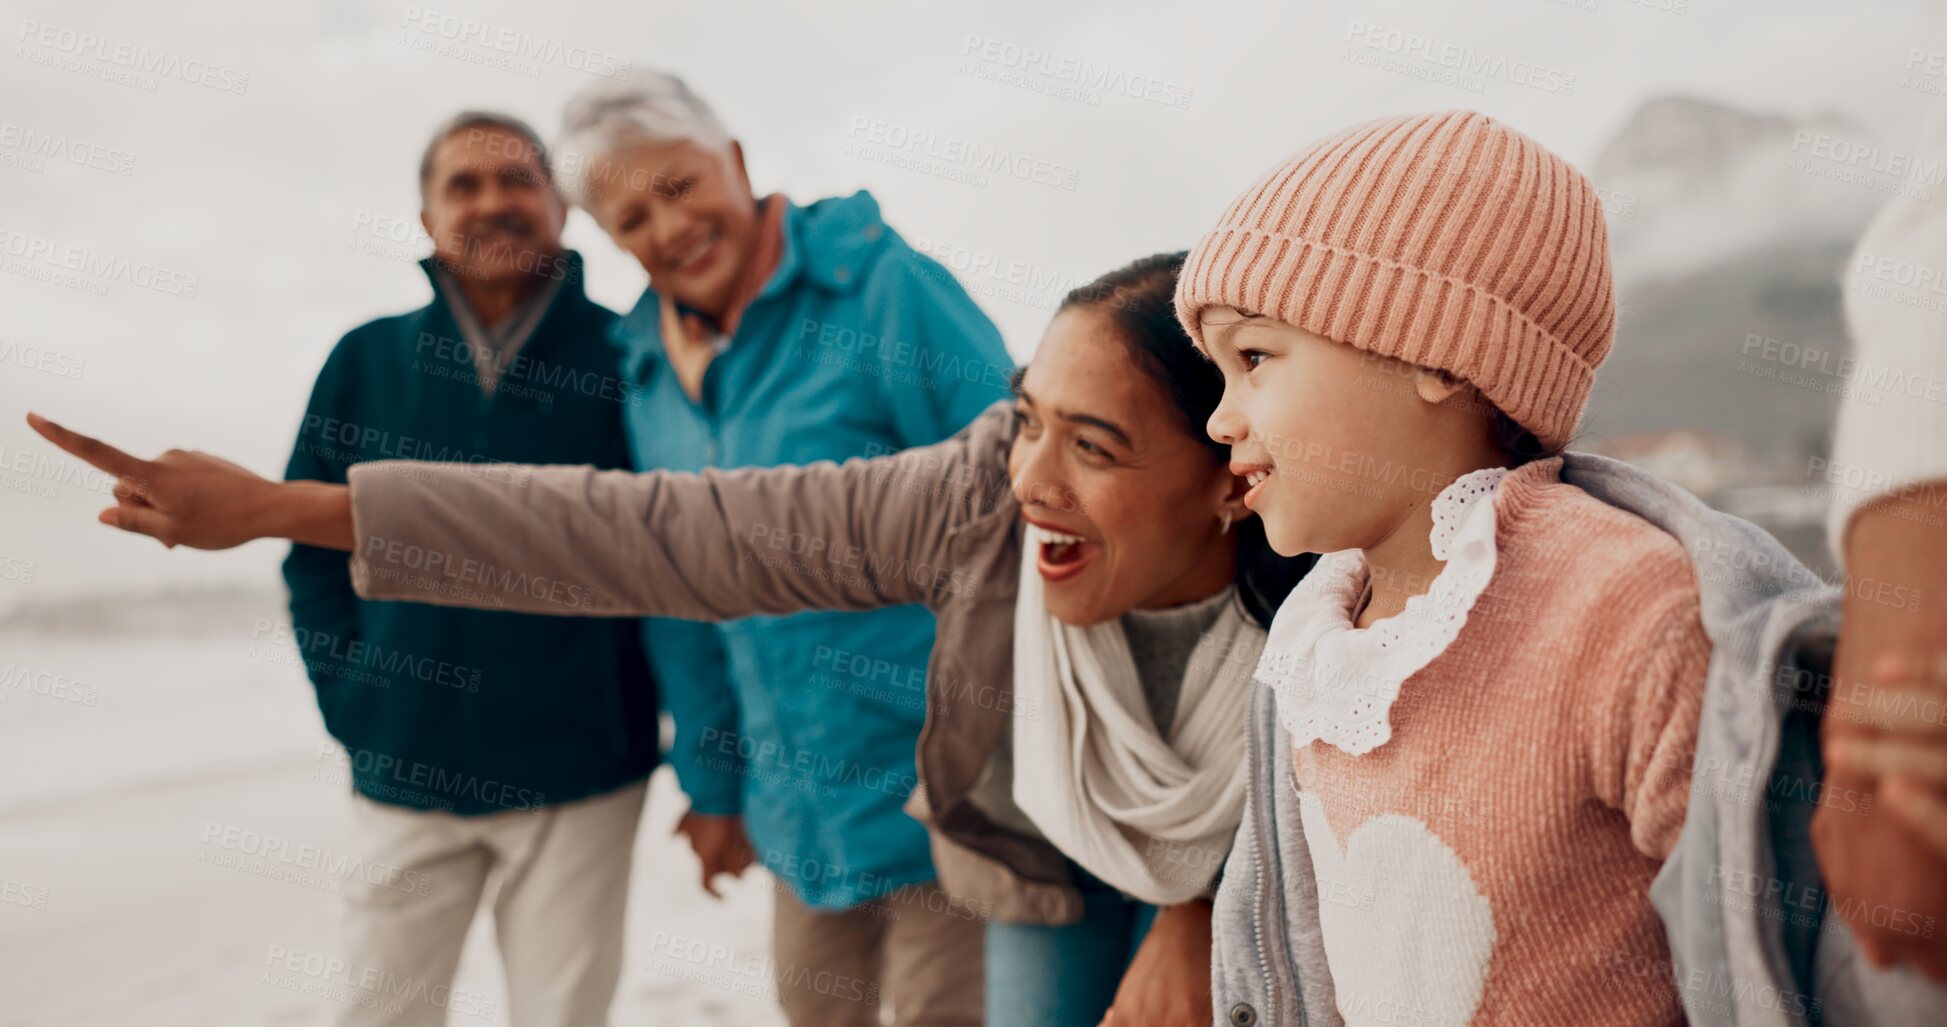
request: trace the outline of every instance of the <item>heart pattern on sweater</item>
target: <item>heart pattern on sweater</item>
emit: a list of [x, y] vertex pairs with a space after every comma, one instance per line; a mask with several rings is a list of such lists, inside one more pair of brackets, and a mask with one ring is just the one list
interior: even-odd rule
[[1309, 793], [1300, 793], [1301, 819], [1316, 878], [1323, 941], [1340, 1011], [1349, 1027], [1395, 1027], [1400, 1024], [1462, 1025], [1470, 1022], [1480, 1003], [1497, 936], [1492, 907], [1457, 854], [1419, 819], [1395, 813], [1374, 817], [1357, 826], [1342, 849], [1318, 798]]

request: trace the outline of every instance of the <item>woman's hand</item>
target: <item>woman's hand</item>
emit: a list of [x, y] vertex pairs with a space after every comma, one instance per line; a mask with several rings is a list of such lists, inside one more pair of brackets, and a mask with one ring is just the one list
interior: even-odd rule
[[704, 890], [713, 897], [722, 898], [713, 882], [718, 873], [738, 877], [754, 862], [754, 852], [745, 832], [741, 815], [710, 815], [688, 811], [680, 818], [674, 833], [686, 835], [701, 865], [701, 879]]
[[1813, 838], [1827, 885], [1868, 960], [1881, 967], [1907, 962], [1934, 980], [1947, 980], [1947, 947], [1941, 939], [1947, 908], [1947, 651], [1926, 655], [1893, 653], [1881, 657], [1866, 685], [1849, 705], [1831, 707], [1826, 715], [1851, 719], [1847, 727], [1826, 732], [1827, 789], [1836, 783], [1874, 796], [1870, 817], [1842, 813], [1825, 804], [1815, 813]]
[[1938, 512], [1947, 508], [1947, 482], [1930, 482], [1875, 501], [1854, 514], [1846, 536], [1845, 562], [1848, 578], [1832, 688], [1821, 726], [1826, 771], [1812, 825], [1812, 843], [1829, 897], [1868, 960], [1880, 968], [1905, 963], [1936, 980], [1947, 981], [1947, 799], [1947, 606], [1947, 541]]
[[1947, 860], [1947, 650], [1924, 661], [1893, 654], [1881, 660], [1872, 683], [1878, 692], [1881, 709], [1872, 714], [1876, 734], [1838, 737], [1830, 745], [1829, 762], [1842, 770], [1877, 779], [1879, 796], [1889, 813], [1904, 822], [1917, 839], [1942, 858]]
[[1102, 1021], [1102, 1027], [1209, 1027], [1211, 1021], [1212, 905], [1207, 899], [1161, 908], [1120, 983], [1113, 1005]]
[[208, 550], [226, 549], [262, 537], [285, 537], [316, 546], [348, 550], [354, 546], [348, 488], [311, 482], [276, 483], [226, 460], [205, 453], [170, 450], [154, 460], [144, 460], [31, 413], [27, 424], [56, 446], [117, 479], [112, 492], [117, 504], [97, 515], [101, 523], [154, 538], [171, 548], [179, 545]]

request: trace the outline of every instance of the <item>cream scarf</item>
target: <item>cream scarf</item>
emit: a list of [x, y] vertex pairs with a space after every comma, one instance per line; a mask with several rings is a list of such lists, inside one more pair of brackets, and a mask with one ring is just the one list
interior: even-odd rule
[[1204, 893], [1229, 849], [1242, 814], [1246, 780], [1244, 732], [1251, 677], [1266, 635], [1231, 601], [1194, 650], [1186, 669], [1169, 739], [1162, 738], [1155, 727], [1129, 646], [1119, 621], [1078, 628], [1058, 622], [1046, 611], [1037, 560], [1037, 529], [1027, 527], [1015, 620], [1014, 690], [1019, 708], [1040, 714], [1014, 718], [1013, 800], [1052, 844], [1095, 876], [1137, 899], [1157, 905], [1181, 903]]

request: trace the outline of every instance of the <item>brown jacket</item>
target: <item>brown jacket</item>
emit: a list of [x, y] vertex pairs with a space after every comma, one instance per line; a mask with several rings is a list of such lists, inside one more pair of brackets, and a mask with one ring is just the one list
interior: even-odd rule
[[1082, 901], [1054, 847], [996, 826], [967, 797], [1014, 714], [1012, 690], [1014, 609], [1021, 557], [1021, 522], [1005, 465], [1015, 426], [1004, 400], [948, 441], [883, 457], [796, 467], [637, 473], [579, 468], [374, 462], [357, 465], [349, 472], [356, 540], [351, 576], [364, 598], [557, 614], [663, 616], [711, 621], [816, 609], [855, 610], [921, 602], [934, 612], [938, 625], [928, 668], [927, 714], [916, 752], [919, 782], [906, 808], [931, 829], [935, 862], [945, 889], [1007, 922], [1062, 924], [1079, 920]]

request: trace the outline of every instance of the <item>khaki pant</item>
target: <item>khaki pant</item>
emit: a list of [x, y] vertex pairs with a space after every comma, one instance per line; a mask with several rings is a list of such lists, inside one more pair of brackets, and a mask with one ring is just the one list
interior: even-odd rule
[[954, 902], [934, 883], [910, 886], [877, 900], [843, 911], [825, 911], [803, 905], [781, 881], [776, 892], [773, 942], [779, 1000], [791, 1027], [881, 1027], [881, 1001], [890, 1005], [894, 1027], [981, 1027], [983, 1019], [984, 925], [966, 904]]
[[[343, 1027], [439, 1027], [452, 1009], [457, 1023], [484, 1021], [526, 1027], [594, 1027], [605, 1023], [620, 974], [627, 889], [635, 833], [647, 790], [644, 781], [568, 804], [471, 817], [385, 805], [354, 795], [353, 853], [364, 862], [364, 873], [350, 875], [344, 886], [343, 932], [347, 982], [337, 1023]], [[497, 1010], [495, 998], [450, 989], [466, 934], [491, 880], [493, 913], [507, 986], [507, 1007]]]

